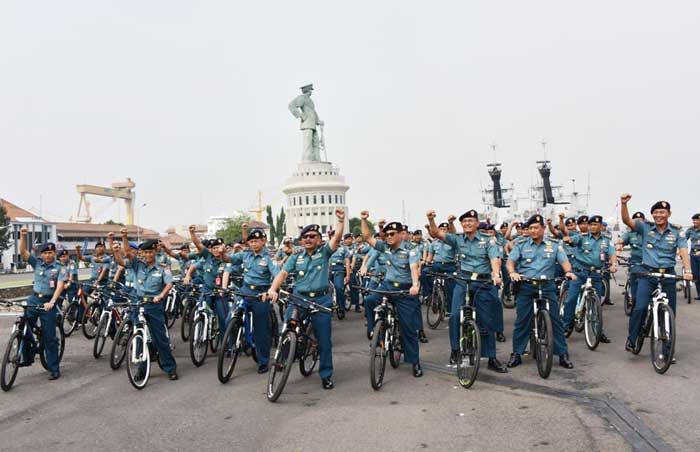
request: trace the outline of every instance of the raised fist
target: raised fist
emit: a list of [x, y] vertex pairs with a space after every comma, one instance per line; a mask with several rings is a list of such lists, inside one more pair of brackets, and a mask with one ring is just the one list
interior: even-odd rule
[[365, 210], [364, 210], [360, 212], [360, 218], [366, 220], [369, 218], [369, 211]]
[[433, 219], [436, 217], [436, 213], [434, 209], [433, 211], [432, 209], [427, 211], [426, 216], [429, 220], [432, 219]]

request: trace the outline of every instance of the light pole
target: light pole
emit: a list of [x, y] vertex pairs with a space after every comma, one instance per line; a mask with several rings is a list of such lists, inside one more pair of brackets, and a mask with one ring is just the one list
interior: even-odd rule
[[141, 228], [139, 223], [141, 219], [141, 210], [142, 208], [147, 206], [147, 203], [142, 203], [144, 204], [139, 205], [137, 209], [137, 244], [140, 244], [140, 230]]

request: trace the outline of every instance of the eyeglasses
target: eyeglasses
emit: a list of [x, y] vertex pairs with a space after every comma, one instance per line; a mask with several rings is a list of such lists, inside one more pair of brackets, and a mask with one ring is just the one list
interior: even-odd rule
[[398, 233], [396, 232], [387, 232], [385, 235], [388, 237], [392, 237], [396, 235]]
[[319, 236], [317, 235], [319, 234], [306, 234], [301, 237], [301, 238], [307, 240], [311, 240]]

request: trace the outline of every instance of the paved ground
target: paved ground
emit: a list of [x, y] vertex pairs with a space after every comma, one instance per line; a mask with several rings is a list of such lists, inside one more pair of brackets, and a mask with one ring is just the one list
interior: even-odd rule
[[[61, 380], [49, 383], [39, 365], [21, 369], [15, 387], [8, 393], [0, 393], [0, 450], [49, 449], [191, 450], [372, 451], [380, 450], [486, 451], [521, 450], [556, 451], [698, 450], [700, 431], [696, 426], [700, 413], [700, 391], [695, 381], [700, 373], [699, 325], [700, 309], [698, 305], [679, 304], [677, 363], [663, 377], [652, 370], [647, 345], [639, 357], [625, 353], [626, 318], [619, 302], [606, 312], [606, 330], [614, 342], [589, 352], [580, 333], [571, 337], [569, 350], [576, 367], [572, 371], [555, 367], [549, 380], [541, 380], [532, 361], [503, 376], [484, 369], [471, 390], [458, 388], [452, 371], [444, 366], [448, 350], [446, 329], [429, 331], [430, 343], [422, 348], [425, 376], [415, 380], [405, 364], [397, 370], [389, 369], [385, 385], [378, 393], [371, 389], [368, 379], [368, 357], [362, 317], [352, 313], [346, 321], [333, 323], [336, 390], [322, 391], [317, 374], [305, 379], [295, 369], [279, 402], [271, 405], [264, 396], [266, 379], [257, 375], [251, 359], [239, 361], [234, 379], [226, 386], [217, 382], [215, 360], [210, 357], [202, 368], [193, 368], [185, 346], [176, 340], [176, 352], [181, 380], [170, 383], [159, 369], [143, 392], [131, 388], [124, 370], [112, 372], [106, 359], [93, 360], [90, 343], [79, 333], [68, 339]], [[0, 346], [3, 350], [11, 325], [11, 318], [0, 318]], [[510, 341], [499, 345], [499, 356], [506, 360], [511, 348]], [[509, 340], [514, 311], [506, 311]]]

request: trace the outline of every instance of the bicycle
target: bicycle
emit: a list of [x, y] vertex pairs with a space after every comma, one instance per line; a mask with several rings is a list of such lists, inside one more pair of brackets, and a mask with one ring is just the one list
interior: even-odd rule
[[134, 302], [132, 297], [132, 308], [138, 311], [136, 318], [133, 324], [133, 331], [128, 340], [126, 354], [129, 357], [127, 367], [127, 375], [130, 382], [136, 389], [140, 390], [144, 388], [148, 382], [150, 375], [152, 358], [150, 354], [154, 354], [155, 362], [159, 360], [156, 348], [152, 347], [150, 331], [145, 316], [145, 305], [153, 303], [153, 297], [139, 297], [138, 301]]
[[506, 284], [502, 284], [500, 291], [500, 299], [502, 304], [505, 309], [511, 309], [515, 308], [516, 302], [516, 298], [514, 290], [512, 280], [511, 283], [506, 286]]
[[398, 311], [392, 301], [392, 297], [409, 295], [409, 291], [388, 291], [376, 289], [364, 288], [367, 293], [374, 293], [382, 297], [381, 301], [374, 310], [375, 316], [375, 323], [370, 346], [370, 362], [369, 366], [370, 384], [375, 391], [380, 389], [383, 383], [388, 355], [392, 368], [398, 368], [400, 364], [400, 359], [403, 349], [400, 333]]
[[[345, 318], [346, 312], [350, 309], [351, 305], [350, 291], [347, 285], [344, 285], [343, 292], [345, 296], [345, 300], [343, 306], [344, 309], [341, 310], [337, 302], [337, 292], [334, 284], [332, 279], [336, 273], [341, 273], [341, 271], [337, 271], [335, 272], [331, 271], [330, 273], [329, 290], [331, 294], [332, 304], [332, 309], [336, 314], [338, 320], [342, 320]], [[343, 269], [342, 271], [343, 275], [345, 272]]]
[[[599, 344], [603, 330], [603, 317], [601, 299], [597, 293], [592, 283], [591, 273], [602, 273], [602, 270], [589, 270], [585, 283], [581, 286], [575, 310], [574, 323], [574, 329], [578, 332], [584, 332], [585, 341], [587, 346], [590, 350], [595, 350]], [[563, 319], [564, 305], [560, 306], [560, 315]], [[571, 334], [571, 330], [566, 333], [567, 339]]]
[[[299, 360], [300, 371], [305, 378], [311, 374], [319, 358], [318, 345], [313, 333], [313, 325], [310, 317], [319, 313], [332, 314], [331, 309], [299, 296], [280, 289], [281, 302], [292, 306], [290, 318], [284, 324], [279, 344], [273, 357], [267, 385], [267, 399], [271, 402], [275, 402], [280, 396], [286, 384], [290, 372], [295, 360]], [[302, 320], [300, 309], [306, 309], [310, 312]]]
[[[456, 274], [450, 275], [450, 278], [460, 281], [466, 284], [465, 293], [465, 298], [460, 310], [460, 323], [459, 354], [457, 366], [457, 375], [460, 385], [466, 389], [470, 388], [476, 381], [480, 364], [481, 350], [481, 339], [480, 330], [476, 321], [476, 310], [470, 294], [470, 284], [479, 281], [483, 282], [490, 281], [492, 278], [483, 276], [473, 273], [470, 277], [466, 278], [461, 277]], [[456, 315], [453, 311], [452, 315]]]
[[[3, 301], [6, 306], [20, 306], [24, 311], [17, 316], [5, 350], [0, 368], [0, 388], [6, 392], [11, 389], [15, 381], [19, 367], [27, 367], [32, 365], [34, 355], [39, 354], [41, 365], [48, 371], [48, 361], [41, 333], [42, 331], [38, 321], [31, 326], [26, 313], [30, 310], [35, 310], [39, 312], [46, 312], [42, 305], [31, 306], [25, 301], [21, 302]], [[65, 345], [65, 337], [64, 332], [57, 322], [56, 327], [56, 337], [58, 340], [59, 364], [63, 356]], [[27, 349], [30, 362], [24, 362], [23, 357]], [[30, 329], [35, 339], [30, 341], [27, 337]]]
[[212, 353], [217, 353], [219, 342], [219, 329], [220, 327], [217, 315], [212, 311], [207, 300], [207, 295], [211, 295], [217, 298], [225, 296], [227, 289], [215, 288], [210, 294], [206, 294], [200, 298], [192, 315], [189, 338], [189, 347], [191, 360], [196, 367], [200, 367], [204, 363], [210, 347]]
[[184, 286], [179, 280], [173, 281], [173, 286], [166, 297], [165, 306], [165, 316], [167, 329], [172, 328], [180, 315], [181, 307], [181, 300], [180, 293], [181, 291], [185, 292]]
[[446, 280], [448, 275], [444, 273], [433, 272], [429, 272], [428, 275], [434, 278], [431, 295], [426, 305], [426, 320], [430, 329], [436, 329], [445, 318], [448, 310], [447, 307], [451, 300], [447, 300], [447, 293]]
[[622, 287], [623, 299], [623, 306], [625, 314], [629, 317], [630, 316], [634, 306], [634, 294], [632, 293], [631, 280], [632, 275], [631, 272], [631, 267], [632, 265], [628, 259], [622, 256], [618, 256], [618, 265], [627, 269], [627, 277], [624, 285], [617, 284]]
[[181, 329], [181, 337], [183, 342], [189, 342], [192, 315], [199, 297], [199, 291], [202, 286], [193, 284], [187, 285], [183, 283], [180, 292], [183, 298], [182, 305], [182, 317], [180, 329]]
[[111, 284], [112, 292], [109, 296], [104, 310], [102, 310], [96, 331], [93, 346], [93, 355], [95, 359], [99, 359], [103, 351], [107, 336], [110, 335], [114, 340], [114, 331], [120, 327], [122, 322], [122, 314], [118, 308], [126, 305], [128, 303], [119, 303], [114, 301], [115, 298], [125, 298], [126, 294], [121, 294], [118, 289], [126, 286], [116, 282]]
[[99, 321], [104, 307], [104, 301], [103, 286], [94, 286], [92, 290], [87, 297], [87, 304], [82, 321], [82, 330], [83, 334], [86, 338], [91, 340], [95, 338]]
[[81, 306], [83, 308], [83, 312], [85, 312], [87, 305], [85, 291], [82, 284], [73, 282], [78, 285], [78, 289], [75, 295], [70, 299], [66, 299], [67, 303], [62, 311], [62, 327], [66, 337], [70, 337], [74, 331], [78, 328], [82, 321], [82, 319], [79, 314]]
[[662, 272], [634, 273], [640, 277], [657, 278], [657, 286], [652, 293], [651, 302], [648, 307], [639, 334], [632, 350], [636, 356], [641, 352], [646, 336], [651, 338], [651, 360], [654, 370], [660, 374], [664, 374], [673, 362], [676, 338], [675, 329], [675, 316], [669, 304], [668, 296], [664, 291], [662, 285], [663, 279], [672, 279], [676, 281], [682, 280], [683, 276]]
[[[217, 375], [220, 382], [224, 384], [229, 381], [233, 373], [238, 357], [240, 353], [250, 354], [255, 362], [258, 363], [254, 339], [254, 332], [253, 315], [248, 302], [239, 292], [228, 293], [230, 318], [220, 347], [218, 351], [217, 368]], [[261, 294], [252, 298], [262, 299]], [[234, 299], [236, 295], [241, 296], [238, 300]], [[236, 304], [234, 308], [234, 300]]]

